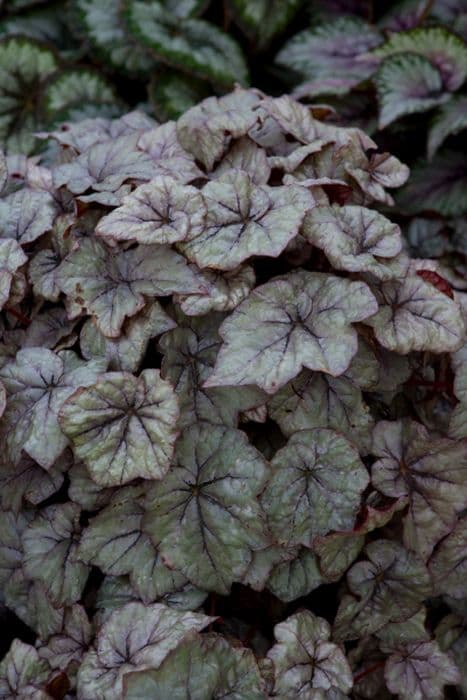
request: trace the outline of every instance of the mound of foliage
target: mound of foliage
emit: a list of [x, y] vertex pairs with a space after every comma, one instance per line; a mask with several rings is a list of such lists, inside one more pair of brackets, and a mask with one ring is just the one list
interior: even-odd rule
[[91, 118], [49, 133], [45, 161], [12, 154], [1, 160], [0, 236], [1, 278], [0, 408], [0, 581], [4, 609], [20, 631], [0, 665], [0, 697], [104, 699], [125, 698], [390, 698], [442, 698], [445, 685], [467, 692], [459, 670], [466, 649], [465, 566], [467, 487], [465, 295], [453, 290], [435, 262], [411, 258], [399, 227], [374, 207], [393, 202], [388, 190], [404, 184], [409, 170], [396, 157], [377, 151], [374, 141], [360, 129], [332, 126], [296, 100], [239, 88], [222, 98], [210, 97], [174, 121], [159, 124], [138, 111], [117, 119]]

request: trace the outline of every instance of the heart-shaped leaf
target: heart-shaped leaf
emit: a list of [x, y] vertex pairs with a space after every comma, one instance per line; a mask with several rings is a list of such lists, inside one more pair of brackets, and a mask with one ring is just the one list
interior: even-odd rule
[[126, 372], [112, 372], [104, 375], [92, 386], [74, 393], [62, 407], [60, 414], [60, 425], [72, 443], [75, 454], [85, 462], [93, 479], [101, 486], [119, 486], [138, 477], [149, 479], [161, 479], [169, 467], [177, 435], [178, 403], [171, 385], [160, 378], [159, 370], [146, 369], [138, 377]]

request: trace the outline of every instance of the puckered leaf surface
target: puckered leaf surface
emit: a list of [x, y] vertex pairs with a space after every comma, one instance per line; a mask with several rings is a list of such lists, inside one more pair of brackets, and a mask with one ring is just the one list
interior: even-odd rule
[[244, 697], [250, 700], [263, 700], [265, 696], [264, 684], [257, 663], [251, 650], [231, 645], [226, 639], [214, 634], [203, 635], [191, 634], [173, 651], [168, 654], [158, 669], [126, 674], [123, 683], [125, 700], [135, 700], [145, 697], [166, 697], [175, 700], [239, 700]]
[[219, 324], [222, 319], [222, 314], [213, 314], [207, 317], [180, 319], [179, 326], [165, 334], [158, 343], [163, 355], [161, 373], [164, 379], [168, 379], [174, 387], [179, 400], [180, 412], [179, 427], [186, 427], [200, 420], [233, 427], [237, 427], [239, 413], [259, 405], [263, 402], [265, 394], [255, 387], [215, 387], [211, 389], [204, 388], [203, 384], [212, 370], [221, 342], [218, 332]]
[[347, 172], [354, 178], [364, 192], [369, 195], [373, 199], [390, 205], [394, 203], [392, 198], [385, 190], [385, 188], [401, 187], [407, 180], [409, 176], [409, 168], [395, 157], [387, 153], [373, 153], [370, 157], [368, 163], [356, 164], [346, 167]]
[[264, 150], [257, 146], [253, 140], [246, 135], [233, 141], [232, 145], [211, 176], [216, 177], [232, 169], [246, 171], [249, 175], [252, 182], [257, 185], [263, 185], [267, 183], [270, 177], [271, 171], [271, 166]]
[[0, 370], [0, 376], [8, 393], [8, 403], [0, 425], [0, 432], [6, 454], [11, 461], [18, 463], [22, 449], [45, 469], [50, 468], [66, 447], [68, 442], [58, 423], [58, 413], [65, 400], [79, 387], [91, 385], [105, 368], [105, 363], [99, 360], [84, 362], [72, 351], [64, 351], [57, 354], [45, 348], [24, 348], [18, 352], [15, 359], [5, 364]]
[[412, 351], [444, 352], [459, 349], [464, 336], [464, 325], [458, 304], [418, 275], [409, 274], [401, 280], [383, 282], [378, 293], [380, 304], [378, 312], [365, 322], [373, 327], [377, 339], [383, 347], [401, 354], [406, 354]]
[[449, 94], [444, 90], [441, 72], [425, 57], [414, 53], [405, 53], [390, 56], [384, 60], [379, 68], [375, 78], [380, 109], [379, 120], [379, 127], [383, 129], [403, 115], [427, 111], [449, 100]]
[[442, 700], [445, 696], [443, 690], [445, 685], [453, 685], [459, 683], [461, 679], [460, 671], [449, 656], [441, 651], [435, 641], [412, 643], [400, 651], [394, 653], [387, 659], [384, 673], [386, 682], [389, 690], [403, 700]]
[[[297, 375], [302, 367], [326, 372], [335, 376], [344, 373], [357, 350], [357, 335], [350, 323], [372, 316], [377, 309], [376, 301], [365, 284], [321, 273], [296, 271], [256, 288], [222, 325], [220, 331], [224, 344], [220, 350], [214, 371], [204, 386], [256, 384], [269, 393], [273, 393]], [[261, 322], [262, 334], [256, 332]]]
[[76, 554], [77, 540], [80, 530], [78, 522], [80, 509], [77, 505], [69, 503], [58, 505], [52, 505], [40, 512], [24, 532], [22, 538], [24, 550], [24, 568], [26, 573], [31, 579], [36, 580], [43, 584], [52, 602], [59, 606], [74, 604], [81, 596], [90, 568], [81, 562], [76, 561]]
[[[267, 656], [273, 661], [274, 671], [274, 687], [272, 697], [302, 699], [328, 697], [327, 693], [336, 688], [346, 695], [352, 687], [353, 683], [351, 669], [342, 649], [334, 643], [330, 642], [331, 628], [327, 621], [308, 611], [300, 611], [274, 627], [274, 632], [277, 642], [268, 652]], [[313, 693], [321, 691], [322, 695]]]
[[144, 244], [169, 244], [189, 238], [196, 237], [201, 234], [204, 228], [206, 213], [205, 203], [201, 194], [196, 188], [179, 184], [169, 176], [160, 176], [140, 186], [133, 192], [125, 197], [122, 205], [100, 220], [95, 233], [111, 245], [119, 241], [134, 241]]
[[465, 597], [465, 583], [467, 572], [467, 559], [466, 555], [467, 547], [467, 518], [461, 517], [451, 533], [439, 544], [429, 562], [429, 569], [433, 578], [435, 590], [441, 592], [446, 593], [456, 599], [461, 599]]
[[250, 445], [244, 433], [231, 428], [216, 426], [201, 422], [185, 430], [178, 442], [173, 465], [162, 481], [152, 485], [148, 497], [143, 527], [159, 549], [166, 563], [183, 572], [190, 581], [204, 589], [227, 593], [233, 580], [240, 580], [247, 569], [251, 558], [251, 551], [266, 546], [263, 518], [257, 496], [264, 487], [267, 471], [266, 463], [259, 452]]
[[92, 386], [74, 393], [62, 407], [60, 414], [60, 425], [72, 443], [75, 454], [85, 462], [93, 479], [101, 486], [119, 486], [138, 477], [149, 479], [161, 479], [168, 469], [178, 431], [177, 426], [179, 411], [177, 399], [170, 383], [162, 379], [158, 370], [146, 369], [138, 377], [126, 372], [111, 372], [104, 375]]
[[140, 0], [130, 0], [125, 13], [130, 32], [142, 45], [150, 49], [156, 57], [165, 62], [229, 88], [236, 82], [243, 84], [248, 82], [248, 70], [239, 46], [230, 36], [220, 30], [214, 25], [203, 20], [187, 19], [181, 22], [178, 16], [158, 2], [147, 3]]
[[189, 231], [184, 242], [179, 244], [179, 249], [190, 259], [197, 263], [199, 267], [210, 267], [223, 270], [233, 270], [243, 261], [255, 255], [278, 256], [286, 246], [289, 241], [297, 235], [305, 214], [313, 206], [314, 201], [307, 189], [297, 186], [280, 187], [256, 186], [247, 173], [234, 170], [221, 175], [218, 179], [207, 184], [202, 191], [207, 207], [206, 223], [201, 232], [195, 230]]
[[245, 136], [257, 121], [259, 116], [255, 109], [260, 101], [259, 97], [252, 92], [242, 90], [237, 88], [234, 92], [221, 98], [211, 97], [204, 100], [181, 116], [177, 123], [177, 135], [181, 145], [210, 171], [227, 149], [231, 139]]
[[247, 264], [233, 270], [225, 272], [216, 271], [207, 269], [203, 270], [203, 278], [207, 281], [208, 287], [206, 293], [202, 293], [186, 295], [175, 295], [174, 300], [185, 314], [189, 316], [203, 315], [211, 311], [228, 311], [233, 309], [247, 297], [255, 284], [255, 273], [253, 268]]
[[63, 261], [57, 274], [59, 288], [76, 303], [86, 308], [89, 314], [94, 316], [99, 329], [106, 337], [117, 338], [125, 318], [134, 315], [146, 305], [146, 297], [163, 296], [176, 292], [184, 293], [201, 292], [206, 288], [203, 282], [187, 264], [184, 258], [165, 246], [145, 246], [113, 252], [103, 244], [94, 239], [83, 239], [80, 243], [78, 249], [74, 251]]
[[51, 673], [51, 669], [46, 661], [39, 658], [39, 654], [34, 647], [24, 643], [18, 639], [14, 639], [10, 649], [0, 664], [0, 698], [30, 698], [34, 700], [49, 700], [50, 696], [44, 689]]
[[331, 530], [351, 529], [360, 506], [361, 494], [368, 484], [369, 476], [354, 446], [335, 431], [323, 429], [303, 430], [293, 434], [286, 446], [278, 451], [271, 462], [272, 475], [261, 498], [274, 538], [281, 544], [311, 546], [314, 536], [325, 534]]
[[400, 421], [392, 422], [382, 421], [375, 427], [373, 439], [373, 454], [379, 458], [372, 466], [372, 483], [381, 493], [394, 498], [404, 496], [409, 499], [409, 510], [404, 519], [404, 543], [407, 548], [417, 552], [422, 557], [427, 558], [438, 541], [450, 532], [456, 521], [456, 514], [467, 507], [467, 441], [457, 441], [440, 438], [430, 440], [428, 432], [420, 423]]
[[345, 595], [341, 601], [334, 624], [334, 638], [339, 640], [359, 638], [377, 631], [388, 622], [399, 622], [407, 619], [419, 610], [423, 601], [431, 592], [430, 579], [426, 568], [420, 560], [395, 542], [387, 540], [377, 540], [368, 544], [365, 551], [369, 561], [361, 561], [353, 565], [347, 575], [348, 586], [353, 595]]
[[168, 175], [180, 182], [187, 183], [202, 175], [202, 172], [195, 163], [194, 157], [182, 147], [178, 139], [176, 122], [170, 121], [161, 125], [143, 132], [138, 141], [138, 148], [149, 155], [154, 165], [155, 174]]
[[161, 604], [156, 603], [148, 606], [135, 602], [130, 602], [112, 613], [100, 629], [95, 650], [92, 649], [85, 655], [78, 674], [78, 695], [83, 700], [106, 700], [111, 697], [122, 697], [122, 680], [126, 673], [151, 668], [157, 668], [171, 651], [176, 648], [191, 630], [201, 630], [216, 618], [191, 612], [179, 612]]
[[27, 257], [19, 245], [15, 240], [4, 240], [0, 239], [0, 310], [8, 301], [12, 283], [15, 272], [23, 265], [27, 262]]
[[391, 260], [400, 252], [402, 245], [401, 236], [399, 227], [377, 212], [364, 207], [354, 206], [317, 207], [307, 214], [302, 232], [306, 239], [315, 246], [321, 248], [335, 268], [355, 272], [359, 271], [371, 273], [379, 279], [388, 279], [402, 275], [407, 265], [403, 260], [399, 263]]

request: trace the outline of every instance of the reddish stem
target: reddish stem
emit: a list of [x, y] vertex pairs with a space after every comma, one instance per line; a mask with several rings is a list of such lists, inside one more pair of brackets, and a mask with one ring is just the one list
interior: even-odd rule
[[354, 676], [354, 684], [356, 684], [362, 680], [363, 678], [377, 670], [384, 667], [385, 663], [385, 660], [382, 660], [368, 667]]
[[13, 308], [6, 306], [5, 308], [4, 306], [4, 311], [12, 315], [24, 325], [29, 325], [31, 322], [31, 320], [19, 311]]

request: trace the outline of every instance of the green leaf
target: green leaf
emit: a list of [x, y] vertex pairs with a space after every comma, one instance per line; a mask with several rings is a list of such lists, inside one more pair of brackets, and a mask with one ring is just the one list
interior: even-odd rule
[[95, 318], [98, 329], [108, 338], [119, 338], [125, 318], [133, 316], [143, 309], [147, 302], [147, 297], [165, 296], [173, 292], [189, 293], [194, 292], [202, 292], [205, 286], [202, 282], [202, 278], [189, 268], [184, 258], [166, 246], [142, 246], [128, 250], [118, 249], [114, 253], [97, 239], [81, 239], [78, 247], [69, 254], [61, 264], [56, 276], [59, 287], [74, 302], [88, 311]]
[[178, 442], [173, 466], [161, 482], [152, 484], [148, 497], [143, 527], [160, 551], [166, 564], [182, 571], [192, 583], [204, 589], [227, 593], [233, 581], [241, 580], [250, 563], [252, 550], [264, 548], [266, 544], [265, 529], [261, 510], [257, 497], [263, 488], [267, 474], [267, 466], [260, 453], [251, 446], [244, 433], [231, 428], [216, 426], [201, 422], [185, 430]]
[[260, 255], [276, 258], [297, 234], [307, 211], [313, 207], [314, 201], [308, 189], [292, 185], [284, 187], [255, 186], [247, 172], [232, 170], [205, 185], [202, 191], [207, 210], [206, 221], [199, 232], [195, 229], [189, 230], [184, 241], [178, 244], [178, 249], [201, 268], [206, 267], [223, 270], [233, 270], [250, 257]]
[[199, 190], [188, 185], [180, 184], [170, 176], [160, 176], [138, 187], [130, 194], [123, 198], [123, 203], [99, 221], [96, 230], [96, 235], [104, 239], [107, 244], [114, 245], [122, 241], [130, 241], [145, 244], [169, 244], [199, 236], [205, 228], [206, 206], [202, 195]]
[[414, 214], [426, 211], [434, 211], [446, 217], [459, 216], [467, 213], [467, 169], [463, 153], [458, 150], [443, 150], [438, 152], [430, 163], [421, 160], [412, 168], [410, 180], [396, 198], [397, 203], [404, 213]]
[[340, 603], [334, 624], [334, 638], [340, 640], [356, 639], [376, 632], [389, 622], [401, 622], [408, 619], [421, 608], [423, 600], [431, 594], [431, 587], [427, 569], [419, 559], [395, 542], [388, 540], [376, 540], [367, 545], [365, 551], [368, 561], [357, 562], [348, 572], [347, 577], [350, 594], [344, 595]]
[[73, 69], [69, 68], [57, 73], [48, 81], [41, 99], [41, 107], [45, 112], [49, 122], [63, 120], [63, 114], [75, 107], [82, 109], [92, 109], [101, 105], [119, 108], [117, 97], [112, 85], [99, 73], [90, 69]]
[[440, 107], [429, 129], [427, 149], [429, 160], [433, 157], [439, 148], [450, 135], [457, 134], [467, 128], [467, 97], [462, 95], [454, 96], [445, 104]]
[[388, 279], [401, 276], [407, 268], [407, 262], [402, 258], [399, 262], [396, 258], [402, 247], [400, 228], [389, 220], [377, 212], [360, 206], [334, 206], [332, 207], [315, 207], [305, 217], [302, 233], [311, 244], [323, 250], [334, 268], [355, 272], [369, 272], [379, 279]]
[[127, 700], [138, 700], [142, 698], [171, 698], [171, 700], [239, 700], [243, 698], [250, 700], [265, 700], [264, 682], [252, 651], [246, 648], [237, 648], [220, 636], [215, 634], [199, 635], [192, 633], [176, 649], [169, 654], [158, 669], [126, 674], [123, 683], [123, 697]]
[[79, 387], [92, 384], [105, 367], [101, 361], [83, 362], [73, 351], [64, 351], [56, 354], [46, 348], [24, 348], [17, 353], [15, 359], [5, 364], [0, 371], [0, 375], [8, 394], [7, 408], [1, 422], [0, 430], [6, 455], [15, 463], [19, 462], [22, 449], [45, 469], [49, 469], [66, 448], [68, 442], [58, 423], [58, 413], [65, 400]]
[[467, 48], [464, 41], [460, 37], [444, 28], [445, 27], [420, 27], [406, 31], [392, 33], [384, 44], [373, 51], [373, 55], [379, 58], [383, 58], [400, 54], [417, 54], [428, 59], [439, 72], [442, 78], [442, 83], [447, 91], [455, 91], [461, 86], [467, 76]]
[[388, 687], [391, 692], [398, 695], [401, 700], [422, 700], [426, 698], [432, 700], [442, 700], [445, 696], [443, 689], [445, 685], [454, 685], [461, 681], [460, 671], [449, 656], [441, 651], [435, 641], [413, 643], [389, 656], [386, 662], [384, 675]]
[[78, 697], [83, 698], [113, 698], [122, 697], [122, 684], [125, 674], [144, 669], [157, 668], [169, 653], [179, 645], [191, 630], [201, 630], [215, 619], [204, 615], [191, 612], [179, 612], [160, 604], [145, 605], [135, 602], [130, 602], [112, 613], [100, 629], [95, 646], [86, 653], [78, 673]]
[[351, 529], [360, 507], [361, 494], [369, 483], [369, 476], [354, 446], [339, 434], [325, 428], [295, 432], [285, 447], [279, 450], [271, 461], [272, 475], [260, 499], [276, 542], [285, 546], [302, 545], [311, 547], [314, 537], [325, 534], [332, 530]]
[[255, 387], [217, 387], [207, 390], [203, 385], [214, 365], [221, 341], [217, 331], [222, 317], [219, 313], [205, 318], [180, 318], [178, 327], [164, 334], [159, 343], [163, 356], [161, 371], [163, 377], [172, 383], [179, 399], [181, 415], [179, 423], [180, 427], [186, 427], [199, 421], [206, 421], [215, 424], [237, 427], [239, 413], [259, 405], [264, 402], [264, 394]]
[[152, 51], [155, 57], [181, 70], [212, 81], [222, 86], [231, 87], [236, 82], [243, 84], [248, 83], [248, 70], [240, 48], [234, 40], [215, 26], [203, 20], [193, 19], [182, 20], [159, 2], [153, 1], [148, 3], [141, 0], [129, 0], [125, 12], [129, 30], [136, 40]]
[[21, 36], [13, 36], [0, 40], [0, 140], [8, 152], [17, 152], [30, 153], [35, 147], [37, 142], [34, 133], [41, 126], [40, 103], [40, 96], [43, 85], [57, 68], [58, 64], [55, 53], [39, 42]]
[[427, 111], [445, 102], [449, 97], [444, 88], [441, 73], [428, 59], [415, 53], [405, 53], [390, 56], [383, 61], [378, 70], [375, 77], [380, 110], [379, 119], [379, 128], [383, 129], [400, 117], [409, 114]]
[[69, 503], [58, 505], [52, 505], [40, 512], [23, 533], [22, 538], [24, 550], [24, 558], [23, 565], [28, 578], [41, 582], [52, 602], [57, 606], [71, 605], [80, 599], [85, 584], [91, 568], [76, 559], [77, 540], [80, 532], [79, 521], [80, 509], [77, 505]]
[[200, 79], [196, 79], [192, 76], [186, 76], [175, 70], [167, 69], [154, 73], [147, 87], [148, 97], [157, 118], [162, 122], [172, 119], [177, 119], [191, 108], [209, 96], [209, 84]]
[[[360, 282], [354, 282], [328, 274], [302, 271], [296, 271], [256, 288], [222, 325], [220, 331], [224, 344], [219, 353], [214, 371], [204, 386], [209, 387], [255, 384], [271, 394], [297, 375], [303, 366], [335, 375], [343, 373], [356, 353], [358, 345], [356, 333], [350, 324], [374, 314], [377, 309], [376, 302], [368, 287]], [[257, 334], [258, 323], [263, 327], [261, 335]]]
[[299, 551], [298, 554], [291, 559], [278, 564], [272, 571], [267, 581], [266, 585], [269, 590], [282, 601], [287, 603], [307, 595], [326, 581], [321, 573], [317, 558], [313, 552], [307, 548], [302, 547]]
[[446, 352], [458, 349], [462, 343], [464, 335], [464, 325], [458, 304], [418, 275], [408, 273], [402, 280], [383, 282], [376, 294], [380, 304], [378, 312], [365, 322], [374, 329], [377, 340], [384, 347], [401, 354], [406, 354], [412, 351]]
[[346, 17], [338, 17], [300, 32], [287, 41], [276, 57], [277, 64], [295, 72], [302, 79], [313, 83], [313, 94], [325, 93], [329, 91], [329, 80], [338, 77], [339, 81], [345, 81], [347, 91], [370, 76], [373, 69], [371, 62], [362, 60], [361, 56], [381, 43], [381, 35], [376, 29], [357, 17]]
[[149, 479], [160, 479], [168, 470], [178, 432], [176, 426], [179, 412], [177, 399], [171, 385], [160, 378], [159, 370], [146, 369], [138, 377], [126, 372], [112, 372], [104, 375], [90, 387], [74, 392], [62, 407], [60, 413], [60, 424], [64, 432], [71, 441], [76, 455], [85, 462], [93, 479], [101, 486], [119, 486], [138, 477]]
[[14, 639], [8, 652], [0, 663], [0, 698], [34, 698], [34, 700], [47, 700], [51, 697], [45, 690], [45, 686], [51, 674], [51, 670], [47, 662], [39, 657], [37, 650], [32, 646], [24, 643], [18, 639]]
[[327, 621], [305, 610], [293, 615], [275, 626], [274, 633], [277, 642], [268, 652], [267, 656], [274, 662], [274, 697], [299, 699], [333, 697], [329, 694], [336, 688], [345, 694], [349, 693], [353, 684], [352, 673], [344, 653], [340, 647], [330, 641], [331, 629]]
[[85, 563], [99, 567], [104, 573], [114, 576], [129, 574], [131, 584], [143, 602], [149, 603], [161, 598], [168, 593], [178, 590], [187, 582], [185, 577], [179, 572], [167, 569], [148, 537], [141, 529], [141, 520], [145, 512], [137, 493], [130, 489], [126, 490], [122, 489], [113, 497], [108, 506], [92, 519], [82, 535], [76, 556]]
[[440, 438], [430, 440], [428, 431], [420, 423], [399, 421], [394, 422], [380, 421], [374, 429], [372, 453], [379, 458], [372, 466], [372, 485], [382, 493], [393, 498], [408, 497], [409, 509], [403, 520], [404, 524], [403, 539], [405, 546], [426, 560], [437, 542], [451, 531], [458, 513], [467, 507], [467, 441], [456, 441]]
[[265, 0], [230, 0], [229, 4], [236, 20], [239, 25], [255, 44], [258, 49], [264, 49], [276, 35], [284, 31], [293, 18], [302, 3], [302, 0], [274, 0], [270, 3]]
[[77, 17], [79, 24], [78, 28], [85, 37], [89, 40], [96, 55], [118, 70], [133, 74], [147, 74], [155, 68], [156, 62], [147, 49], [136, 42], [127, 31], [121, 13], [120, 4], [110, 0], [72, 0], [72, 11]]
[[118, 338], [110, 339], [103, 335], [97, 328], [93, 320], [89, 318], [83, 325], [80, 335], [80, 347], [83, 357], [89, 360], [93, 359], [102, 358], [106, 360], [109, 371], [120, 371], [137, 372], [145, 354], [150, 340], [175, 327], [175, 323], [165, 312], [158, 302], [152, 302], [146, 306], [140, 314], [127, 320], [124, 324], [122, 335]]

